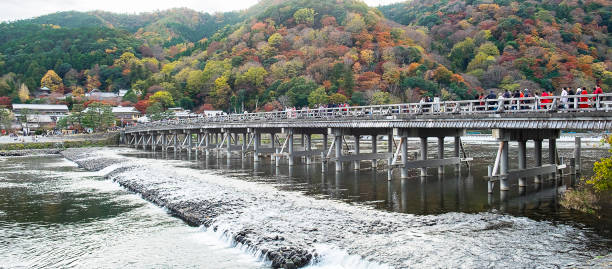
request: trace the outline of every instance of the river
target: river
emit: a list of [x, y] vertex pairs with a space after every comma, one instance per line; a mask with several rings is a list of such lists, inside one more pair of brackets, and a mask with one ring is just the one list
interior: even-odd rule
[[[506, 198], [502, 200], [497, 189], [492, 196], [486, 193], [486, 167], [495, 157], [495, 144], [467, 143], [466, 149], [474, 159], [469, 170], [464, 166], [459, 176], [448, 166], [443, 176], [436, 175], [435, 169], [430, 170], [431, 177], [387, 180], [386, 170], [373, 171], [366, 169], [354, 171], [348, 167], [341, 173], [322, 168], [321, 164], [274, 167], [268, 159], [254, 166], [250, 159], [233, 158], [229, 159], [205, 158], [201, 155], [152, 153], [127, 149], [103, 149], [142, 166], [149, 164], [155, 167], [141, 173], [125, 172], [134, 177], [150, 173], [164, 177], [163, 185], [171, 189], [180, 186], [183, 190], [172, 195], [183, 199], [209, 195], [210, 182], [224, 181], [213, 189], [227, 191], [218, 198], [233, 201], [235, 188], [243, 188], [235, 200], [246, 200], [238, 212], [217, 217], [216, 224], [231, 230], [246, 226], [281, 234], [301, 242], [311, 238], [344, 237], [342, 229], [359, 229], [351, 224], [333, 229], [334, 225], [360, 218], [352, 215], [343, 215], [344, 211], [359, 210], [364, 219], [389, 219], [387, 235], [370, 235], [356, 231], [347, 239], [320, 240], [321, 244], [310, 243], [322, 257], [314, 267], [345, 268], [385, 266], [386, 260], [391, 267], [449, 267], [528, 266], [572, 266], [609, 253], [612, 245], [612, 221], [609, 217], [599, 218], [566, 210], [558, 205], [558, 194], [571, 185], [572, 178], [568, 176], [556, 184], [549, 180], [540, 188], [530, 184], [525, 194], [520, 195], [515, 181]], [[0, 239], [0, 267], [141, 267], [268, 268], [268, 264], [259, 260], [251, 253], [232, 246], [226, 236], [202, 227], [190, 227], [164, 210], [127, 191], [111, 180], [103, 178], [105, 172], [88, 172], [58, 155], [0, 158], [0, 234], [7, 234]], [[582, 153], [586, 176], [594, 160], [608, 153], [604, 148], [585, 148]], [[262, 214], [266, 208], [275, 207], [282, 212], [263, 220]], [[560, 142], [560, 156], [571, 156], [571, 147]], [[299, 211], [305, 214], [279, 223], [268, 224]], [[201, 181], [187, 180], [179, 176], [183, 172]], [[321, 213], [319, 206], [340, 215]], [[320, 228], [321, 222], [333, 228]], [[306, 232], [294, 231], [303, 226]], [[275, 204], [275, 198], [286, 202]], [[608, 208], [602, 216], [610, 216]]]

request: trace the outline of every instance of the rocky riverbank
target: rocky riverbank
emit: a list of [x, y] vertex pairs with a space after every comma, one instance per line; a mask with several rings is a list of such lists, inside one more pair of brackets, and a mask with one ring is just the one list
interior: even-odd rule
[[16, 150], [0, 151], [0, 156], [9, 157], [28, 156], [43, 155], [56, 154], [60, 154], [63, 149], [30, 149], [26, 150]]
[[368, 207], [309, 197], [300, 193], [280, 191], [271, 185], [245, 181], [209, 171], [201, 171], [183, 167], [184, 161], [142, 159], [125, 155], [136, 151], [130, 149], [97, 148], [93, 149], [67, 149], [61, 154], [85, 168], [94, 171], [141, 195], [192, 225], [203, 225], [232, 239], [236, 245], [270, 262], [272, 267], [295, 268], [315, 262], [325, 263], [334, 256], [348, 268], [370, 267], [421, 268], [462, 266], [469, 267], [556, 267], [579, 266], [598, 254], [587, 247], [589, 238], [582, 231], [566, 225], [557, 225], [494, 213], [475, 214], [451, 213], [434, 216], [420, 216], [380, 211]]

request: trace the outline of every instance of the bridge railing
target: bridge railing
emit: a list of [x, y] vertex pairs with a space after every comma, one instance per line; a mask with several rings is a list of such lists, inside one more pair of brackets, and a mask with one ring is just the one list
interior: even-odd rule
[[315, 119], [322, 120], [355, 117], [396, 116], [421, 115], [460, 115], [506, 113], [558, 113], [603, 111], [612, 112], [612, 93], [597, 94], [558, 96], [490, 99], [415, 103], [345, 107], [322, 108], [251, 113], [220, 115], [209, 117], [157, 121], [126, 128], [143, 128], [181, 124], [191, 124], [217, 122], [269, 121], [278, 121], [308, 119]]

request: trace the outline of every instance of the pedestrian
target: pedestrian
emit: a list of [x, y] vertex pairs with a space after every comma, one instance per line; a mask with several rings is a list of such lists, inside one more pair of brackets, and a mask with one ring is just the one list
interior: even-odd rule
[[568, 92], [565, 87], [562, 88], [561, 97], [561, 103], [559, 107], [560, 108], [567, 109], [568, 107], [567, 103], [568, 101], [568, 97], [567, 99], [568, 93]]
[[541, 95], [542, 99], [541, 100], [541, 107], [542, 109], [546, 109], [548, 106], [548, 102], [549, 104], [551, 100], [547, 98], [549, 95], [547, 91], [545, 90], [544, 89]]
[[568, 93], [568, 108], [573, 109], [574, 107], [574, 97], [576, 93], [575, 93], [573, 89], [569, 88]]
[[485, 104], [485, 100], [484, 102], [485, 98], [484, 93], [481, 92], [478, 97], [479, 103], [479, 107], [476, 109], [481, 111], [484, 110]]
[[579, 107], [582, 108], [589, 108], [589, 98], [585, 96], [584, 95], [586, 95], [588, 94], [588, 90], [587, 92], [586, 87], [582, 87], [582, 91], [580, 93], [581, 96], [582, 94], [584, 97], [580, 97], [580, 103]]
[[440, 98], [438, 94], [436, 94], [433, 100], [434, 104], [434, 110], [435, 112], [439, 112], [440, 110]]
[[[597, 86], [593, 89], [593, 94], [603, 94], [603, 91], [601, 87]], [[600, 96], [597, 96], [593, 97], [593, 100], [596, 102], [599, 97]]]
[[492, 100], [487, 102], [488, 106], [488, 110], [495, 110], [496, 100], [497, 100], [497, 96], [492, 89], [489, 94], [484, 98], [487, 100]]

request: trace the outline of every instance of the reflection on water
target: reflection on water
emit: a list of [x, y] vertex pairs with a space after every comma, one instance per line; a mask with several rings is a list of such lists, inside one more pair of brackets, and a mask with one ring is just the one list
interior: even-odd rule
[[[229, 159], [211, 154], [208, 158], [202, 154], [186, 153], [139, 152], [136, 156], [143, 158], [156, 158], [172, 160], [185, 160], [185, 166], [197, 169], [216, 170], [227, 176], [231, 176], [245, 180], [273, 184], [282, 190], [297, 191], [323, 199], [333, 199], [371, 206], [383, 210], [422, 215], [455, 212], [473, 213], [491, 211], [497, 211], [517, 216], [523, 216], [538, 220], [567, 223], [591, 229], [607, 238], [612, 238], [612, 233], [609, 229], [612, 225], [612, 219], [608, 218], [601, 219], [566, 210], [558, 205], [558, 196], [577, 180], [569, 174], [558, 180], [548, 179], [542, 184], [535, 184], [533, 179], [528, 179], [528, 187], [519, 189], [518, 182], [511, 182], [511, 191], [500, 193], [498, 183], [493, 194], [488, 194], [486, 181], [487, 167], [495, 160], [496, 145], [466, 145], [466, 150], [475, 158], [469, 168], [464, 165], [458, 173], [453, 165], [446, 167], [443, 175], [437, 175], [437, 168], [430, 168], [428, 178], [418, 177], [416, 171], [413, 178], [401, 179], [398, 170], [394, 171], [393, 180], [387, 181], [387, 170], [371, 170], [369, 162], [363, 162], [359, 171], [353, 170], [351, 164], [345, 163], [342, 172], [336, 172], [332, 163], [328, 164], [330, 169], [320, 163], [308, 165], [298, 160], [295, 166], [288, 166], [285, 161], [278, 167], [268, 159], [262, 158], [261, 162], [253, 163], [251, 158], [242, 158], [236, 155]], [[594, 161], [607, 154], [607, 149], [583, 149], [583, 175], [587, 177]], [[517, 168], [516, 148], [511, 148], [510, 169]], [[559, 155], [568, 159], [572, 154], [572, 149], [560, 147]], [[528, 149], [528, 167], [531, 165], [533, 149]], [[545, 150], [543, 159], [548, 160]], [[603, 214], [610, 217], [610, 211]], [[450, 155], [452, 149], [445, 154]]]
[[0, 158], [0, 268], [38, 268], [42, 267], [59, 268], [69, 267], [90, 268], [135, 268], [200, 267], [204, 265], [214, 268], [267, 268], [252, 257], [222, 241], [213, 233], [185, 225], [182, 221], [172, 217], [163, 210], [126, 191], [115, 183], [79, 169], [76, 165], [58, 156]]

